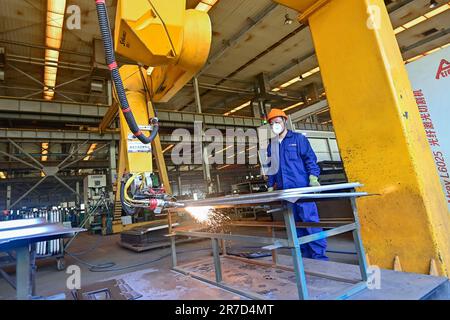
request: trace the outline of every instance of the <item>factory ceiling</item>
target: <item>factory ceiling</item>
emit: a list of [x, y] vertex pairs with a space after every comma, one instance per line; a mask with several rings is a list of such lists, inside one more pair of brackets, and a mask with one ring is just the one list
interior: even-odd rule
[[[272, 87], [276, 88], [286, 82], [313, 69], [318, 65], [309, 28], [296, 21], [294, 11], [267, 0], [219, 0], [209, 12], [213, 29], [213, 41], [208, 64], [204, 67], [199, 78], [202, 88], [201, 93], [204, 112], [223, 114], [248, 101], [252, 94], [245, 91], [252, 90], [257, 74], [266, 73]], [[43, 99], [42, 84], [44, 79], [45, 35], [47, 0], [29, 0], [25, 1], [5, 0], [1, 3], [0, 20], [0, 45], [5, 51], [6, 64], [4, 68], [5, 78], [0, 84], [0, 95], [38, 99]], [[54, 101], [74, 101], [95, 104], [108, 104], [107, 91], [97, 92], [91, 84], [98, 81], [107, 83], [108, 75], [99, 63], [102, 49], [94, 1], [88, 0], [67, 0], [67, 7], [78, 4], [81, 15], [81, 28], [70, 30], [64, 25], [61, 44]], [[405, 60], [450, 42], [450, 9], [396, 34]], [[423, 0], [386, 1], [394, 29], [431, 11], [429, 1]], [[300, 97], [310, 90], [312, 83], [319, 94], [323, 92], [320, 71], [280, 91], [294, 97]], [[162, 109], [194, 111], [193, 87], [188, 85], [168, 103], [157, 106]], [[117, 0], [107, 0], [112, 25]], [[225, 92], [222, 87], [244, 89], [243, 93]], [[251, 116], [251, 108], [240, 109], [236, 114]], [[187, 2], [187, 8], [194, 8], [199, 1], [191, 0]], [[282, 106], [293, 105], [288, 101], [281, 101]], [[294, 20], [291, 24], [285, 23], [287, 18]], [[442, 6], [446, 1], [438, 1]]]
[[[292, 10], [276, 4], [269, 0], [220, 0], [208, 11], [212, 21], [213, 41], [208, 62], [199, 75], [200, 89], [203, 112], [223, 115], [252, 116], [252, 109], [247, 102], [252, 98], [255, 78], [264, 73], [274, 93], [293, 98], [272, 103], [293, 113], [325, 96], [309, 27], [296, 22], [296, 13]], [[4, 74], [4, 79], [0, 81], [0, 96], [37, 100], [44, 100], [43, 86], [46, 61], [46, 42], [47, 6], [53, 0], [3, 0], [0, 5], [0, 69]], [[109, 76], [105, 69], [95, 6], [92, 0], [67, 0], [67, 6], [76, 5], [80, 8], [80, 29], [69, 29], [65, 24], [62, 30], [62, 41], [60, 47], [54, 101], [84, 104], [104, 108], [110, 103], [107, 91]], [[449, 9], [431, 17], [430, 0], [385, 0], [386, 5], [405, 61], [434, 49], [450, 43], [450, 6], [448, 1], [438, 1], [439, 6]], [[45, 117], [45, 112], [25, 118], [20, 116], [20, 112], [7, 112], [0, 107], [0, 128], [44, 128], [73, 130], [80, 128], [80, 123]], [[170, 102], [155, 106], [160, 110], [195, 112], [195, 102], [192, 84], [187, 84]], [[72, 146], [51, 144], [50, 153], [66, 154]], [[117, 0], [106, 0], [112, 25], [113, 25]], [[187, 0], [187, 8], [196, 8], [199, 0]], [[8, 151], [9, 145], [5, 141], [0, 143], [0, 150]], [[42, 146], [38, 145], [29, 148], [29, 152], [38, 153]], [[303, 75], [303, 81], [293, 81], [288, 87], [286, 83]], [[108, 156], [105, 150], [97, 156], [100, 160]], [[80, 152], [87, 153], [91, 144], [87, 144]], [[127, 63], [126, 59], [118, 57], [121, 63]], [[163, 149], [170, 144], [164, 143]], [[96, 124], [86, 123], [90, 127]], [[94, 120], [101, 122], [101, 117]]]

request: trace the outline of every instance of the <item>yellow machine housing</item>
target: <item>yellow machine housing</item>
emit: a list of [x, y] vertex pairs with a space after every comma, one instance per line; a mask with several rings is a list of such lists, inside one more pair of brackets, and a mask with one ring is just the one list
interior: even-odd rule
[[208, 57], [211, 43], [212, 32], [210, 19], [207, 13], [196, 10], [186, 10], [185, 1], [143, 0], [133, 0], [133, 4], [129, 5], [130, 1], [119, 0], [116, 13], [115, 46], [116, 52], [145, 66], [155, 67], [148, 82], [153, 94], [153, 101], [166, 102], [176, 94], [201, 68], [205, 63]]

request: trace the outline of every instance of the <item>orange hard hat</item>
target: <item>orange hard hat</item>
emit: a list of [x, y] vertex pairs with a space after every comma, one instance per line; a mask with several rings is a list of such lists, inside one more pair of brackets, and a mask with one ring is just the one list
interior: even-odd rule
[[284, 111], [283, 111], [279, 109], [271, 109], [271, 110], [268, 115], [267, 120], [268, 121], [269, 121], [277, 117], [282, 117], [286, 119], [288, 119], [288, 118]]

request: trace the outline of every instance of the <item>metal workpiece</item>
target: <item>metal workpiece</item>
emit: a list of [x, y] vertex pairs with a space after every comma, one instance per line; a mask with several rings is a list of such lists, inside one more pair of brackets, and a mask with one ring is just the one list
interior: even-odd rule
[[37, 218], [33, 219], [25, 219], [0, 222], [0, 251], [16, 251], [16, 279], [15, 281], [2, 270], [1, 274], [9, 280], [7, 280], [16, 290], [16, 296], [18, 300], [27, 299], [31, 299], [35, 294], [35, 274], [36, 244], [40, 242], [72, 236], [77, 233], [86, 230], [81, 228], [67, 228], [58, 223], [49, 223], [43, 218]]
[[58, 223], [47, 223], [45, 219], [41, 218], [35, 219], [28, 219], [0, 222], [0, 249], [18, 241], [32, 243], [48, 240], [62, 236], [70, 236], [79, 232], [85, 231], [85, 229], [79, 228], [67, 228]]
[[[355, 198], [367, 196], [367, 192], [354, 192], [355, 188], [362, 187], [361, 183], [348, 183], [324, 186], [300, 188], [270, 192], [240, 195], [200, 200], [192, 200], [183, 202], [186, 207], [231, 207], [239, 205], [246, 206], [253, 206], [257, 204], [264, 204], [269, 207], [277, 203], [281, 203], [283, 210], [284, 226], [274, 222], [270, 226], [263, 225], [270, 228], [272, 232], [267, 237], [191, 230], [173, 230], [170, 235], [172, 240], [176, 236], [183, 236], [197, 238], [211, 238], [215, 276], [215, 281], [206, 277], [188, 271], [176, 263], [176, 250], [173, 244], [172, 249], [173, 270], [190, 275], [205, 282], [214, 284], [219, 287], [238, 293], [251, 299], [264, 299], [260, 295], [227, 285], [226, 280], [222, 274], [221, 260], [219, 254], [219, 239], [224, 247], [222, 257], [228, 257], [223, 241], [262, 244], [262, 250], [271, 250], [272, 262], [269, 266], [276, 268], [289, 268], [294, 272], [298, 298], [302, 300], [311, 299], [307, 286], [306, 273], [304, 267], [300, 245], [344, 233], [352, 232], [360, 266], [361, 280], [355, 282], [344, 279], [332, 278], [337, 281], [353, 283], [347, 289], [327, 296], [328, 299], [345, 299], [367, 288], [367, 263], [359, 232], [360, 227], [358, 221]], [[295, 223], [292, 203], [308, 201], [325, 201], [332, 199], [339, 199], [352, 201], [353, 220], [340, 223], [318, 222], [313, 225], [327, 229], [307, 236], [297, 237], [297, 228], [307, 228], [311, 223]], [[277, 264], [276, 250], [280, 248], [290, 248], [294, 268]], [[273, 229], [284, 227], [287, 235], [287, 239], [275, 238]], [[329, 278], [329, 275], [314, 274], [314, 276]], [[244, 258], [238, 258], [243, 262], [254, 263]], [[240, 227], [246, 225], [237, 223]], [[230, 222], [231, 227], [234, 222]]]
[[[291, 203], [294, 203], [298, 201], [312, 201], [343, 198], [353, 198], [367, 196], [368, 192], [344, 192], [344, 190], [351, 191], [352, 189], [362, 187], [363, 185], [359, 183], [346, 183], [342, 184], [313, 187], [309, 187], [290, 189], [267, 192], [228, 196], [215, 198], [209, 198], [201, 200], [192, 200], [184, 201], [183, 203], [185, 207], [202, 207], [206, 206], [221, 207], [240, 205], [261, 204], [265, 204], [283, 201]], [[340, 190], [343, 192], [336, 192], [330, 193], [330, 191], [338, 191]]]
[[45, 223], [46, 220], [43, 218], [33, 218], [31, 219], [26, 219], [12, 220], [0, 222], [0, 232], [8, 230], [18, 229], [40, 224]]

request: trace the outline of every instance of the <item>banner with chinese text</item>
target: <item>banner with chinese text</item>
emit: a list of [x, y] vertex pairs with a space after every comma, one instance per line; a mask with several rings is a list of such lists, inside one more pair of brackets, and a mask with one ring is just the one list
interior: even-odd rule
[[440, 179], [446, 198], [449, 210], [450, 212], [450, 170], [449, 166], [450, 160], [450, 47], [448, 47], [406, 65], [414, 92], [414, 94], [428, 140]]

